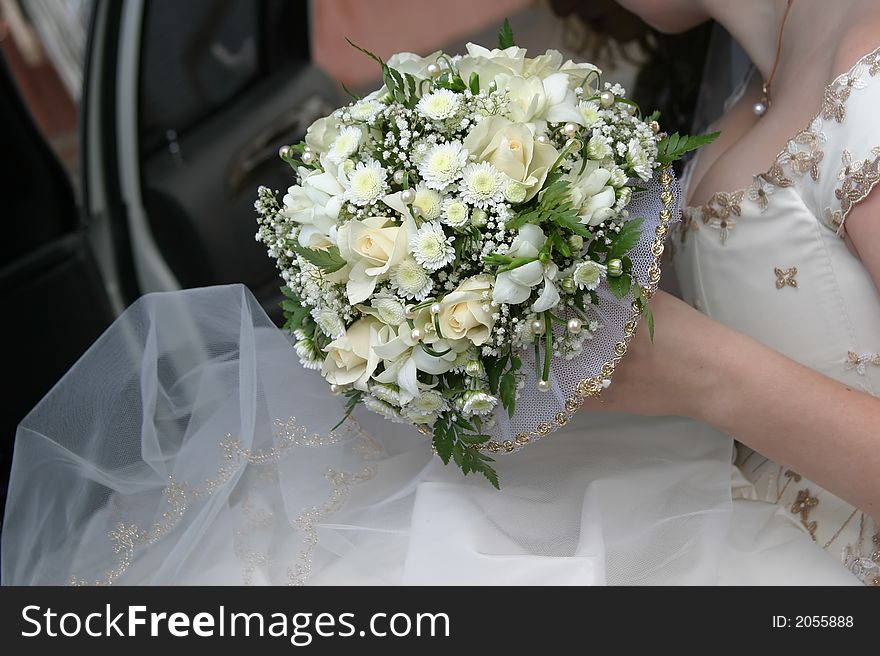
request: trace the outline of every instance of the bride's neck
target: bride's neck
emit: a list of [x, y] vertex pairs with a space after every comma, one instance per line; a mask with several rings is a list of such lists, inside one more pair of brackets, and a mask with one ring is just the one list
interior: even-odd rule
[[[787, 0], [700, 0], [707, 12], [728, 31], [743, 48], [765, 79], [769, 76], [774, 64], [780, 27], [786, 10]], [[808, 50], [815, 38], [826, 38], [831, 35], [854, 6], [861, 4], [861, 0], [835, 0], [832, 13], [828, 4], [814, 0], [795, 0], [786, 24], [782, 59], [786, 58], [785, 51]], [[816, 20], [816, 10], [822, 11], [822, 20]]]

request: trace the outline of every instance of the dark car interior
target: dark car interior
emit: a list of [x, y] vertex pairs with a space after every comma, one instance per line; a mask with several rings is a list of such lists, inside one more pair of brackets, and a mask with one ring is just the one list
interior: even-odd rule
[[[237, 282], [247, 284], [273, 319], [280, 320], [278, 275], [263, 246], [255, 242], [254, 200], [259, 183], [281, 191], [289, 185], [289, 172], [277, 164], [278, 147], [301, 139], [308, 124], [340, 103], [336, 86], [310, 62], [308, 3], [273, 0], [148, 0], [144, 5], [138, 76], [139, 101], [137, 115], [141, 194], [152, 236], [164, 261], [182, 288]], [[80, 203], [68, 176], [33, 121], [8, 67], [0, 60], [0, 121], [3, 147], [12, 165], [0, 182], [4, 200], [6, 232], [0, 246], [0, 301], [5, 310], [1, 339], [8, 346], [4, 369], [9, 373], [0, 420], [0, 473], [4, 506], [16, 425], [112, 321], [120, 306], [113, 309], [91, 231], [97, 217], [88, 215], [90, 184], [82, 179]], [[124, 307], [146, 291], [136, 275], [135, 254], [119, 180], [116, 88], [123, 2], [98, 3], [89, 31], [84, 88], [93, 80], [101, 83], [98, 99], [82, 97], [80, 141], [100, 150], [98, 172], [105, 186], [104, 201], [114, 279]], [[95, 15], [103, 11], [98, 30]]]

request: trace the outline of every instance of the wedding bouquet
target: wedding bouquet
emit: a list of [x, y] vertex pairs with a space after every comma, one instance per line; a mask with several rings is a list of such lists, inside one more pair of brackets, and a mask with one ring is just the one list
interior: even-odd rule
[[[257, 239], [266, 244], [285, 281], [283, 309], [302, 365], [320, 371], [333, 393], [346, 395], [348, 414], [359, 404], [396, 422], [409, 422], [433, 437], [433, 447], [446, 464], [451, 458], [465, 473], [480, 472], [498, 487], [489, 452], [510, 451], [530, 440], [527, 431], [512, 437], [510, 425], [524, 396], [534, 398], [552, 391], [551, 370], [589, 356], [591, 340], [607, 329], [597, 310], [604, 304], [632, 307], [654, 330], [646, 301], [660, 276], [655, 257], [648, 285], [639, 284], [632, 253], [642, 241], [658, 258], [674, 202], [669, 188], [668, 164], [713, 138], [661, 134], [656, 115], [644, 117], [619, 84], [600, 83], [600, 71], [592, 64], [567, 61], [554, 49], [534, 58], [516, 46], [506, 21], [495, 50], [468, 43], [465, 56], [396, 54], [386, 62], [353, 44], [380, 65], [385, 86], [314, 122], [302, 143], [281, 148], [280, 156], [296, 170], [298, 180], [281, 199], [265, 186], [259, 189]], [[662, 222], [644, 239], [645, 219], [630, 212], [631, 202], [657, 174], [664, 176]], [[575, 390], [583, 398], [608, 385], [613, 366], [601, 368], [590, 383]], [[577, 408], [564, 390], [562, 415]], [[539, 424], [535, 436], [551, 432], [551, 424]], [[627, 341], [636, 324], [627, 322]], [[492, 439], [503, 432], [512, 439]]]

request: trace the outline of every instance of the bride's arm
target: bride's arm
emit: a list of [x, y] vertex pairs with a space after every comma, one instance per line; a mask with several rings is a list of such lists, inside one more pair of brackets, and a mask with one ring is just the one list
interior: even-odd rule
[[647, 415], [683, 415], [704, 421], [768, 457], [795, 470], [876, 518], [880, 515], [880, 400], [799, 364], [743, 334], [710, 319], [668, 294], [658, 292], [651, 304], [656, 320], [655, 342], [651, 344], [645, 330], [639, 330], [609, 389], [603, 392], [601, 400], [588, 400], [583, 407], [594, 410], [617, 410]]

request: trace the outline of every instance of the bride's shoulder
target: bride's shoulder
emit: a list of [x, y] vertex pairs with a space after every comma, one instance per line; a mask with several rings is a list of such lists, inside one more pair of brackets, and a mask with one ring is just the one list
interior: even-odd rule
[[876, 53], [880, 48], [880, 4], [872, 1], [871, 6], [866, 15], [858, 17], [844, 32], [842, 36], [838, 41], [833, 56], [833, 70], [837, 72], [846, 71], [866, 57]]
[[792, 154], [793, 161], [801, 157], [810, 161], [812, 183], [803, 185], [804, 196], [818, 217], [828, 226], [842, 235], [844, 224], [852, 208], [866, 198], [880, 179], [880, 117], [876, 114], [880, 100], [880, 11], [876, 11], [862, 22], [857, 22], [843, 34], [831, 56], [836, 77], [827, 86], [822, 97], [820, 112], [807, 130], [794, 140], [801, 145], [789, 147], [810, 152]]

